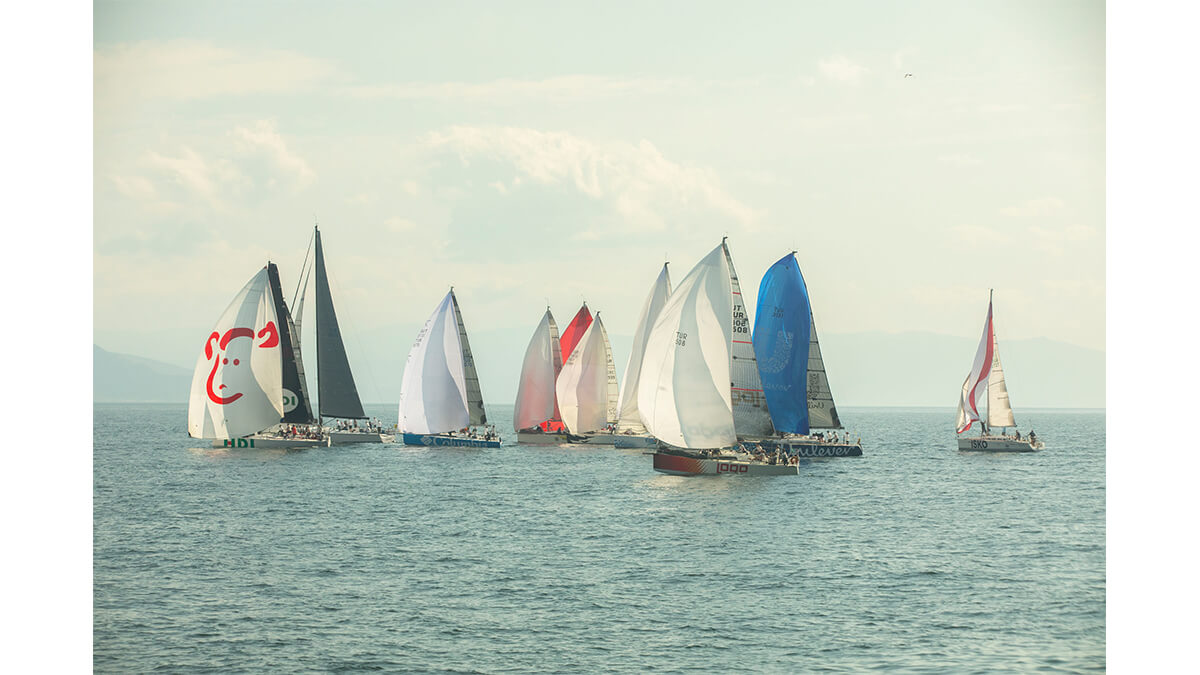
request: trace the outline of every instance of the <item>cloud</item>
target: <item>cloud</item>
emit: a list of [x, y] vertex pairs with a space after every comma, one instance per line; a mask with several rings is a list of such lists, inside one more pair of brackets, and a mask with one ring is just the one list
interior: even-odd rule
[[237, 127], [232, 133], [238, 158], [246, 168], [255, 167], [255, 179], [257, 184], [271, 190], [282, 187], [291, 190], [298, 190], [308, 186], [315, 180], [315, 174], [306, 161], [291, 151], [282, 136], [278, 133], [275, 122], [270, 120], [260, 120], [247, 127]]
[[[429, 135], [425, 143], [432, 152], [452, 152], [468, 167], [473, 163], [486, 162], [506, 168], [508, 174], [501, 177], [507, 194], [535, 186], [568, 188], [588, 199], [607, 203], [619, 217], [614, 224], [622, 229], [664, 230], [681, 221], [680, 214], [700, 212], [736, 225], [753, 228], [762, 217], [760, 212], [744, 204], [725, 191], [713, 169], [678, 164], [668, 159], [648, 140], [631, 143], [622, 141], [598, 142], [559, 132], [548, 132], [519, 128], [452, 127]], [[494, 183], [496, 176], [489, 176], [484, 184]]]
[[493, 103], [538, 100], [557, 102], [649, 95], [696, 86], [687, 80], [640, 78], [627, 78], [593, 75], [564, 75], [535, 80], [506, 78], [485, 82], [449, 82], [433, 83], [411, 82], [350, 86], [345, 91], [351, 97], [371, 100], [382, 99], [418, 100], [450, 100]]
[[1065, 205], [1063, 200], [1051, 197], [1027, 201], [1023, 204], [999, 209], [1002, 215], [1021, 218], [1044, 217], [1061, 210]]
[[849, 84], [857, 84], [863, 75], [870, 71], [866, 68], [859, 65], [842, 56], [835, 56], [828, 59], [824, 59], [819, 62], [819, 69], [822, 75], [828, 79]]

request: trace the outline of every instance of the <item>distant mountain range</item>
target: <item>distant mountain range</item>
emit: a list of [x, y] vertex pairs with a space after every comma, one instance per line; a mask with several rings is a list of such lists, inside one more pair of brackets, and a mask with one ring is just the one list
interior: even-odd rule
[[[840, 406], [919, 406], [954, 407], [978, 343], [973, 339], [922, 332], [893, 333], [873, 332], [849, 334], [820, 334], [823, 355], [836, 402]], [[1027, 408], [1105, 408], [1105, 352], [1040, 338], [1001, 342], [1000, 351], [1008, 390], [1016, 413]], [[98, 402], [187, 402], [191, 370], [143, 358], [109, 352], [94, 345], [94, 400]], [[482, 330], [480, 344], [474, 351], [489, 405], [511, 405], [519, 375], [519, 359], [505, 359], [503, 354], [524, 354], [526, 335], [490, 334]], [[396, 403], [404, 354], [396, 354], [393, 361], [376, 359], [377, 374], [354, 372], [365, 397], [385, 399], [373, 403]], [[611, 337], [619, 377], [623, 375], [631, 339], [614, 333]], [[373, 383], [383, 382], [382, 392]]]

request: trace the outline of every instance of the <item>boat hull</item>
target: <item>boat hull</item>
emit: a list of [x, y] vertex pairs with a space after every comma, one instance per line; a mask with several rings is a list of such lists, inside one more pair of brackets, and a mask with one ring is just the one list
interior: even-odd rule
[[499, 439], [489, 440], [440, 434], [413, 434], [405, 432], [402, 436], [404, 445], [409, 446], [442, 447], [499, 448], [501, 444]]
[[526, 432], [522, 431], [517, 433], [517, 440], [520, 445], [553, 445], [566, 444], [571, 442], [570, 437], [567, 433], [540, 433]]
[[737, 459], [713, 459], [683, 456], [659, 452], [653, 455], [653, 469], [663, 474], [687, 476], [710, 475], [768, 476], [789, 475], [798, 475], [798, 466], [783, 464], [767, 464]]
[[601, 445], [610, 446], [614, 446], [616, 435], [609, 433], [591, 433], [587, 434], [572, 435], [567, 442], [574, 444]]
[[1044, 443], [1040, 441], [1032, 443], [1027, 439], [1019, 439], [1003, 437], [979, 437], [963, 438], [959, 437], [957, 441], [959, 450], [964, 451], [989, 452], [1033, 452], [1045, 448]]
[[[825, 442], [814, 440], [793, 441], [789, 440], [781, 440], [759, 444], [769, 452], [774, 452], [776, 448], [782, 449], [785, 454], [806, 458], [858, 457], [863, 455], [861, 444], [855, 443], [847, 443]], [[746, 441], [743, 446], [752, 447], [756, 445]]]
[[331, 445], [344, 445], [362, 443], [381, 443], [388, 442], [388, 436], [380, 433], [355, 432], [343, 431], [330, 431], [328, 434], [331, 440]]
[[639, 449], [646, 448], [654, 448], [658, 447], [658, 441], [654, 437], [646, 435], [633, 435], [615, 434], [613, 441], [614, 447], [621, 449], [628, 449], [635, 448]]
[[322, 447], [328, 447], [330, 443], [330, 438], [318, 439], [287, 438], [268, 436], [251, 436], [233, 439], [217, 439], [213, 440], [212, 448], [240, 448], [275, 449], [279, 448], [296, 449]]

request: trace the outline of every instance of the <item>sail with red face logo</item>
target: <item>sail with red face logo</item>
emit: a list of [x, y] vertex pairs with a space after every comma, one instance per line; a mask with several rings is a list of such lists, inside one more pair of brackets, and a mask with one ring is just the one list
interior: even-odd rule
[[279, 422], [284, 413], [281, 341], [279, 323], [267, 267], [263, 267], [237, 294], [204, 341], [194, 372], [189, 400], [188, 429], [192, 438], [231, 439], [257, 433]]

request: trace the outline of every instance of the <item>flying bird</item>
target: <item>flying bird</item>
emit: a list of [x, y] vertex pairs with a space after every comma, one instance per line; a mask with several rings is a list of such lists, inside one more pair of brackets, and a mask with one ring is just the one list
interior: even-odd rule
[[912, 77], [914, 75], [911, 73], [906, 73], [904, 76], [904, 78]]

